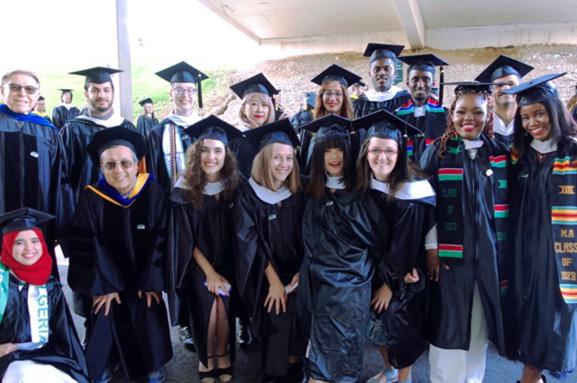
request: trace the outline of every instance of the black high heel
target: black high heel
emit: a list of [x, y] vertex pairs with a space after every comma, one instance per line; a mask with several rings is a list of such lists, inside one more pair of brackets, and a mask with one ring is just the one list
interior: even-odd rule
[[[218, 367], [216, 369], [216, 375], [218, 378], [219, 382], [226, 383], [232, 381], [233, 375], [233, 368], [232, 363], [231, 361], [231, 365], [227, 367], [222, 368]], [[217, 361], [217, 367], [218, 365], [218, 358], [221, 358], [226, 356], [229, 355], [229, 351], [228, 351], [223, 354], [219, 355], [218, 354], [216, 355]]]

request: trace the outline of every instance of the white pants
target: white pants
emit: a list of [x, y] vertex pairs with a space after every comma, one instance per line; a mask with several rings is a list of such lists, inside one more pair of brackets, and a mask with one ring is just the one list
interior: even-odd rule
[[477, 285], [475, 285], [471, 317], [471, 328], [469, 350], [467, 351], [455, 349], [443, 349], [431, 345], [429, 350], [430, 378], [432, 383], [481, 383], [484, 377], [486, 362], [486, 353], [488, 344], [486, 323]]
[[52, 366], [47, 364], [41, 364], [28, 360], [22, 360], [10, 363], [2, 380], [2, 383], [77, 383], [77, 381], [73, 379], [67, 374]]

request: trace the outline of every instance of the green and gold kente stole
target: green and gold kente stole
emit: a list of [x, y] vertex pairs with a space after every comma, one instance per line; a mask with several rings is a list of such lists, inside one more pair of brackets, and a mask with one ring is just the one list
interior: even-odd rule
[[553, 194], [551, 198], [552, 203], [551, 216], [554, 245], [560, 290], [563, 300], [573, 310], [577, 303], [577, 200], [576, 190], [577, 186], [577, 156], [560, 156], [554, 159], [552, 172]]
[[[447, 141], [447, 150], [444, 157], [440, 159], [440, 165], [437, 174], [438, 187], [437, 200], [437, 213], [438, 249], [439, 255], [445, 263], [461, 263], [463, 259], [464, 247], [463, 184], [464, 174], [463, 164], [466, 152], [460, 138], [455, 138]], [[492, 199], [494, 210], [494, 219], [497, 239], [498, 255], [501, 260], [507, 249], [509, 224], [508, 223], [509, 216], [507, 170], [508, 159], [505, 151], [501, 152], [498, 146], [493, 145], [491, 141], [483, 137], [484, 145], [479, 150], [489, 151], [489, 165], [485, 171], [486, 175], [492, 177], [493, 183], [493, 194]], [[483, 157], [479, 156], [478, 161]]]

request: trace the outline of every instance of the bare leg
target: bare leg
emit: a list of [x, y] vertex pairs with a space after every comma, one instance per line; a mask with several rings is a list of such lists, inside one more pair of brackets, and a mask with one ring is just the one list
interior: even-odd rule
[[521, 383], [542, 383], [541, 376], [541, 370], [538, 369], [532, 366], [525, 364], [523, 370], [521, 379]]
[[[230, 331], [227, 313], [222, 298], [218, 297], [216, 299], [217, 314], [216, 327], [216, 345], [217, 367], [219, 369], [226, 369], [231, 367], [231, 363], [230, 354], [228, 348]], [[233, 375], [227, 372], [219, 375], [219, 381], [223, 383], [231, 382]]]
[[410, 367], [406, 367], [401, 369], [399, 369], [398, 377], [399, 375], [399, 381], [401, 382], [405, 381], [409, 379], [411, 375], [412, 366], [408, 366]]
[[214, 363], [213, 359], [214, 353], [214, 344], [216, 333], [217, 311], [216, 299], [211, 309], [209, 321], [208, 331], [207, 338], [207, 363], [206, 367], [199, 359], [199, 371], [203, 372], [206, 371], [210, 371], [214, 369]]
[[309, 378], [309, 379], [308, 383], [328, 383], [328, 382], [320, 380], [312, 379], [314, 378]]

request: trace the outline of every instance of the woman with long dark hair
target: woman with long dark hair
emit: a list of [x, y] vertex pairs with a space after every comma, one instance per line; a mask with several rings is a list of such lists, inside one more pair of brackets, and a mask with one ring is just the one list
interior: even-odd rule
[[253, 161], [251, 175], [247, 183], [240, 188], [235, 201], [234, 214], [236, 250], [236, 281], [240, 296], [250, 310], [252, 321], [251, 325], [254, 335], [262, 341], [263, 382], [298, 382], [302, 367], [301, 360], [305, 348], [294, 331], [296, 315], [295, 293], [299, 282], [299, 274], [303, 253], [301, 229], [301, 221], [303, 206], [303, 196], [301, 190], [301, 182], [295, 148], [298, 144], [298, 139], [287, 119], [282, 120], [247, 132], [247, 140], [253, 144], [257, 153]]
[[430, 314], [427, 320], [427, 336], [431, 344], [429, 355], [432, 382], [480, 382], [484, 377], [488, 340], [492, 341], [501, 353], [505, 353], [505, 339], [500, 288], [500, 283], [503, 278], [501, 261], [508, 252], [507, 243], [508, 226], [507, 149], [504, 145], [495, 141], [492, 126], [493, 107], [490, 92], [491, 84], [471, 83], [457, 84], [454, 100], [449, 109], [449, 122], [444, 134], [426, 149], [421, 158], [421, 167], [429, 176], [437, 197], [436, 217], [438, 238], [438, 255], [429, 256], [429, 271], [434, 281], [430, 287]]
[[228, 146], [229, 140], [242, 135], [237, 129], [213, 115], [193, 125], [189, 131], [198, 139], [187, 149], [187, 164], [185, 173], [176, 183], [171, 195], [170, 253], [175, 261], [172, 267], [176, 276], [176, 289], [180, 290], [191, 316], [189, 326], [193, 328], [199, 359], [198, 373], [201, 383], [214, 382], [217, 377], [221, 383], [232, 380], [232, 365], [235, 347], [235, 324], [231, 301], [234, 296], [234, 274], [232, 206], [235, 191], [240, 182], [234, 156]]
[[[383, 371], [369, 379], [368, 383], [390, 382], [396, 379], [404, 383], [411, 382], [411, 367], [427, 346], [421, 335], [425, 309], [425, 280], [426, 266], [425, 247], [436, 248], [436, 232], [433, 228], [434, 221], [429, 217], [434, 214], [435, 194], [431, 186], [418, 169], [407, 158], [407, 143], [404, 137], [409, 129], [411, 135], [421, 133], [417, 129], [390, 113], [383, 110], [354, 121], [354, 125], [367, 130], [367, 137], [361, 148], [357, 164], [357, 189], [375, 201], [382, 216], [382, 224], [374, 225], [373, 230], [380, 233], [379, 238], [386, 239], [378, 251], [384, 254], [377, 267], [372, 282], [373, 290], [371, 304], [374, 311], [368, 333], [369, 340], [378, 345], [386, 367]], [[427, 243], [424, 238], [428, 232], [428, 239]]]
[[369, 318], [370, 284], [374, 266], [374, 262], [370, 247], [374, 241], [368, 214], [376, 210], [366, 208], [356, 197], [354, 190], [353, 162], [350, 145], [350, 121], [334, 114], [314, 121], [302, 128], [316, 133], [311, 163], [311, 182], [307, 189], [307, 202], [303, 217], [302, 228], [305, 256], [301, 270], [301, 288], [299, 295], [302, 320], [300, 328], [305, 337], [310, 335], [307, 363], [309, 382], [357, 382], [360, 377], [365, 340], [365, 328]]
[[514, 189], [515, 201], [513, 213], [514, 240], [513, 267], [510, 296], [513, 301], [511, 356], [524, 364], [521, 383], [545, 382], [542, 370], [549, 370], [555, 377], [563, 377], [577, 367], [577, 260], [575, 244], [577, 201], [575, 190], [577, 183], [577, 126], [559, 98], [555, 87], [550, 81], [562, 75], [553, 74], [543, 76], [505, 91], [517, 95], [518, 108], [516, 114], [512, 158], [514, 162]]

